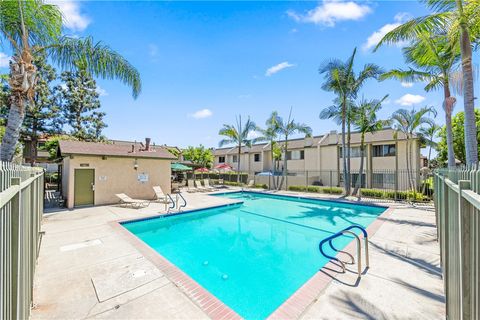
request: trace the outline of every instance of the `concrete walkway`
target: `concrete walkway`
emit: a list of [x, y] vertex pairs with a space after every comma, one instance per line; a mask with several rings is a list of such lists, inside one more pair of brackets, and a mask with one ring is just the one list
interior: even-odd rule
[[[163, 211], [163, 205], [153, 203], [147, 208], [136, 210], [112, 206], [84, 208], [47, 215], [41, 228], [45, 233], [42, 242], [35, 279], [33, 319], [79, 319], [92, 318], [137, 319], [199, 319], [208, 318], [201, 308], [177, 287], [119, 233], [108, 224], [112, 221], [149, 216]], [[334, 272], [330, 275], [336, 278], [303, 313], [302, 317], [306, 319], [441, 319], [445, 317], [443, 287], [439, 265], [439, 255], [435, 232], [433, 212], [397, 205], [395, 210], [371, 239], [370, 252], [370, 268], [358, 283], [354, 271], [339, 275]], [[186, 194], [190, 209], [226, 204], [232, 200], [199, 194]]]

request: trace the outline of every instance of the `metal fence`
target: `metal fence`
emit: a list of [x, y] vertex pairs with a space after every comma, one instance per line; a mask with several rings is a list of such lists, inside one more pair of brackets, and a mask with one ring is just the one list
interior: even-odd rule
[[29, 319], [32, 299], [34, 273], [41, 237], [40, 227], [43, 210], [43, 200], [44, 178], [43, 169], [20, 166], [9, 163], [0, 163], [0, 319]]
[[[358, 193], [364, 197], [396, 201], [400, 200], [419, 201], [428, 201], [432, 200], [433, 194], [433, 177], [432, 173], [428, 171], [386, 170], [364, 170], [361, 175], [359, 171], [351, 171], [351, 179], [352, 191], [359, 182], [359, 189]], [[274, 174], [251, 172], [242, 172], [241, 177], [241, 183], [247, 183], [253, 180], [255, 185], [267, 189], [277, 189], [312, 192], [341, 193], [344, 186], [344, 177], [342, 171], [332, 170], [314, 171], [289, 171], [284, 179], [280, 171]], [[222, 173], [204, 172], [206, 173], [192, 173], [186, 174], [189, 179], [203, 179], [207, 178], [216, 181], [221, 179], [225, 182], [237, 182], [237, 176], [234, 172]]]
[[448, 319], [480, 319], [480, 279], [479, 275], [480, 261], [480, 169], [455, 169], [451, 170], [445, 169], [436, 171], [434, 175], [434, 196], [437, 224], [437, 229], [441, 252], [441, 261], [444, 277], [444, 284], [446, 296], [446, 310]]

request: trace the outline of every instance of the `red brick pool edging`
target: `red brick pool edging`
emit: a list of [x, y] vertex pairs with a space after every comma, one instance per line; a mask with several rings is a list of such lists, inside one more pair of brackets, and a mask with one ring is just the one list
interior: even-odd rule
[[[109, 221], [109, 225], [115, 230], [122, 234], [127, 241], [136, 248], [166, 276], [173, 284], [179, 288], [204, 312], [211, 318], [215, 320], [219, 320], [242, 319], [242, 317], [213, 295], [171, 262], [123, 227], [120, 223], [130, 220]], [[295, 292], [267, 318], [272, 320], [283, 319], [298, 319], [336, 277], [328, 274], [327, 270], [338, 269], [338, 265], [330, 261], [324, 266]], [[374, 220], [367, 228], [369, 239], [375, 234], [384, 222], [393, 212], [396, 208], [390, 207]], [[354, 255], [355, 253], [355, 241], [354, 239], [341, 251]]]

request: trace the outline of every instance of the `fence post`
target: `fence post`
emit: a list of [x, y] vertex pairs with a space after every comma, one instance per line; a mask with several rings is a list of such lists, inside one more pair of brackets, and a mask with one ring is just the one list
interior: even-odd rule
[[332, 188], [332, 175], [333, 173], [331, 169], [330, 171], [329, 177], [329, 181], [330, 191]]
[[459, 262], [460, 266], [459, 270], [460, 298], [460, 319], [471, 319], [471, 285], [472, 279], [471, 274], [472, 273], [470, 260], [473, 258], [470, 256], [471, 236], [470, 232], [471, 218], [470, 219], [471, 204], [463, 198], [463, 190], [470, 190], [470, 181], [464, 180], [458, 180], [459, 192], [459, 201], [458, 206], [459, 210], [458, 214], [459, 230], [459, 254], [460, 260]]
[[398, 170], [395, 170], [395, 174], [394, 175], [395, 179], [394, 188], [395, 188], [394, 193], [394, 200], [397, 201], [398, 199], [398, 194], [397, 196], [398, 192]]
[[[12, 309], [11, 311], [12, 319], [17, 319], [19, 315], [19, 305], [21, 300], [22, 299], [18, 297], [19, 293], [19, 275], [21, 266], [19, 265], [20, 245], [19, 237], [20, 231], [20, 204], [21, 190], [19, 189], [11, 201], [11, 210], [10, 214], [11, 218], [11, 256], [11, 277], [10, 281], [11, 285], [11, 299], [12, 303], [11, 305]], [[11, 186], [19, 186], [21, 181], [20, 178], [11, 178]]]
[[308, 188], [308, 172], [306, 169], [305, 174], [305, 181], [306, 183], [305, 184], [307, 190]]

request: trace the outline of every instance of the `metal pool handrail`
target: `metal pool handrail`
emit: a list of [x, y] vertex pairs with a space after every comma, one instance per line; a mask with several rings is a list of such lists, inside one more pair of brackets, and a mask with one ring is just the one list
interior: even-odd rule
[[173, 199], [170, 194], [167, 194], [167, 195], [171, 202], [171, 207], [170, 205], [167, 212], [171, 211], [170, 210], [175, 208], [176, 204], [174, 200]]
[[183, 197], [181, 193], [178, 193], [177, 196], [178, 196], [183, 200], [183, 204], [179, 206], [179, 210], [180, 212], [181, 208], [183, 208], [187, 206], [187, 202], [185, 198]]
[[329, 246], [335, 251], [341, 251], [334, 247], [332, 241], [336, 238], [341, 236], [345, 234], [349, 234], [355, 237], [357, 245], [357, 259], [358, 261], [357, 266], [358, 278], [361, 278], [361, 273], [362, 269], [361, 264], [361, 241], [359, 236], [351, 230], [357, 228], [363, 233], [364, 239], [365, 253], [366, 267], [369, 267], [368, 241], [368, 234], [366, 230], [362, 227], [358, 225], [352, 225], [320, 241], [319, 245], [319, 249], [323, 256], [332, 260], [334, 260], [340, 263], [344, 273], [345, 271], [345, 263], [336, 257], [331, 256], [325, 253], [323, 249], [323, 245], [328, 242]]

